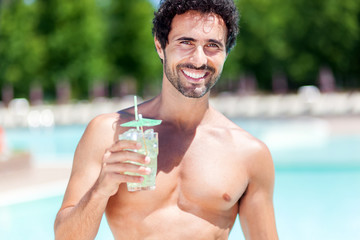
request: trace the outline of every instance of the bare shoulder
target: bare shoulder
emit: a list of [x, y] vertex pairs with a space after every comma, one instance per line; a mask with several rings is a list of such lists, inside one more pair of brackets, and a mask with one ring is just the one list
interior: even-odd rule
[[269, 150], [266, 144], [262, 141], [245, 130], [240, 127], [242, 126], [237, 126], [235, 127], [234, 127], [229, 130], [232, 137], [233, 145], [234, 143], [234, 148], [247, 156], [251, 157], [250, 161], [251, 159], [252, 164], [259, 162], [272, 160], [271, 159], [271, 155]]
[[84, 137], [94, 137], [99, 141], [103, 141], [108, 142], [114, 139], [111, 135], [113, 135], [117, 130], [117, 126], [119, 122], [120, 117], [120, 113], [110, 113], [106, 114], [102, 114], [97, 116], [91, 120], [86, 129], [84, 133]]
[[[220, 133], [221, 133], [222, 137], [222, 138], [226, 138], [226, 143], [231, 144], [233, 148], [235, 146], [233, 145], [244, 146], [249, 147], [249, 145], [256, 145], [261, 143], [262, 142], [243, 129], [238, 125], [219, 112], [217, 111], [213, 111], [212, 119], [214, 119], [211, 123], [211, 128]], [[238, 148], [237, 146], [236, 149]]]
[[269, 150], [266, 144], [259, 139], [254, 136], [229, 119], [224, 116], [221, 113], [217, 113], [217, 117], [216, 128], [221, 134], [221, 140], [229, 146], [229, 148], [234, 156], [237, 156], [236, 161], [240, 161], [247, 166], [249, 171], [249, 175], [256, 175], [265, 168], [268, 167], [270, 173], [273, 168], [273, 161]]
[[118, 112], [103, 114], [97, 116], [90, 121], [86, 128], [84, 133], [80, 140], [76, 150], [75, 155], [74, 162], [91, 161], [97, 162], [99, 163], [102, 158], [101, 157], [105, 150], [110, 147], [118, 140], [118, 136], [122, 128], [120, 126], [121, 123], [129, 120], [131, 114], [129, 114], [127, 110], [123, 110]]
[[103, 114], [96, 117], [90, 121], [85, 130], [79, 142], [75, 152], [73, 164], [73, 173], [78, 172], [88, 171], [87, 167], [95, 167], [100, 166], [102, 160], [102, 156], [107, 148], [109, 148], [116, 140], [116, 134], [118, 130], [117, 123], [119, 118], [119, 114], [115, 113], [109, 114]]
[[236, 161], [246, 168], [249, 183], [252, 188], [257, 189], [263, 189], [270, 194], [273, 190], [274, 180], [275, 176], [275, 172], [273, 160], [269, 149], [266, 144], [259, 139], [255, 137], [251, 134], [235, 124], [236, 125], [228, 129], [230, 135], [232, 140], [231, 144], [234, 150], [234, 155], [237, 156]]
[[100, 128], [101, 130], [108, 129], [113, 129], [116, 127], [116, 123], [118, 122], [120, 118], [120, 114], [118, 113], [109, 113], [105, 114], [102, 114], [97, 116], [90, 121], [87, 128], [91, 129], [89, 130], [94, 130]]

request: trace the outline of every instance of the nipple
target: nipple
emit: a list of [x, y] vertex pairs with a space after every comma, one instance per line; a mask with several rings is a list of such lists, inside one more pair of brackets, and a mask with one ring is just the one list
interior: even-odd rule
[[231, 197], [226, 193], [223, 194], [223, 198], [226, 202], [230, 202], [231, 201]]

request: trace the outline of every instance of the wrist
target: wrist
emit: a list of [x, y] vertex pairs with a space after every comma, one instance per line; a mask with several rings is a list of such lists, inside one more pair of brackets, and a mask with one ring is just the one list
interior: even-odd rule
[[94, 186], [95, 187], [91, 188], [89, 194], [90, 192], [90, 199], [92, 199], [96, 202], [100, 204], [103, 203], [106, 205], [110, 197], [109, 195], [105, 194], [99, 189], [98, 189]]

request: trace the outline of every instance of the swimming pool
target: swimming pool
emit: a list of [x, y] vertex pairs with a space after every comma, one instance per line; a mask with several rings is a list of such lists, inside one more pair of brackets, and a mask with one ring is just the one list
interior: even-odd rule
[[79, 141], [84, 131], [86, 126], [82, 125], [72, 125], [68, 126], [60, 126], [45, 128], [18, 128], [6, 129], [6, 140], [8, 147], [17, 151], [30, 151], [36, 164], [64, 162], [67, 163], [71, 163], [74, 152]]
[[[236, 122], [241, 126], [267, 143], [272, 153], [276, 169], [276, 177], [274, 197], [275, 214], [280, 239], [302, 240], [307, 239], [325, 240], [338, 239], [356, 240], [360, 238], [360, 134], [334, 134], [326, 123], [320, 119], [270, 120], [237, 120]], [[2, 239], [23, 239], [26, 232], [26, 239], [53, 239], [53, 224], [56, 213], [62, 201], [62, 196], [56, 196], [35, 201], [27, 202], [0, 207], [0, 235]], [[11, 129], [7, 131], [7, 139], [12, 146], [31, 149], [39, 164], [43, 162], [71, 161], [73, 152], [85, 126], [70, 126], [68, 127], [56, 127], [52, 129]], [[104, 218], [97, 239], [113, 239]], [[238, 219], [230, 236], [230, 240], [243, 239]]]

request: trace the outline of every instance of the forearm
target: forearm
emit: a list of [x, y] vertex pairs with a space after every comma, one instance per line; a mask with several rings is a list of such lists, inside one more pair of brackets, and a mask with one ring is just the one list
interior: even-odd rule
[[60, 240], [64, 239], [69, 240], [73, 239], [80, 240], [89, 240], [95, 238], [99, 228], [101, 220], [107, 204], [108, 198], [101, 196], [92, 189], [87, 192], [87, 193], [80, 201], [76, 206], [70, 207], [62, 209], [58, 214], [55, 221], [55, 239]]

